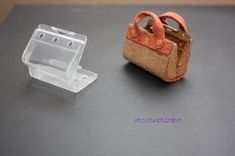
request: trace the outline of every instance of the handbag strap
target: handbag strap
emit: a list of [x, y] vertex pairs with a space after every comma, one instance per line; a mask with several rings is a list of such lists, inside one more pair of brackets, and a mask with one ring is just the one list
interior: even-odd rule
[[184, 19], [183, 18], [183, 17], [176, 13], [172, 12], [167, 12], [162, 14], [159, 16], [159, 17], [164, 24], [168, 24], [167, 19], [168, 18], [172, 19], [178, 23], [179, 29], [180, 29], [186, 33], [188, 34], [188, 30]]
[[138, 24], [146, 17], [150, 16], [153, 20], [153, 35], [156, 39], [157, 38], [161, 40], [164, 40], [165, 38], [164, 28], [162, 23], [158, 16], [152, 12], [148, 11], [142, 11], [138, 13], [135, 17], [133, 22], [135, 30], [137, 31], [135, 32], [140, 32], [140, 29]]

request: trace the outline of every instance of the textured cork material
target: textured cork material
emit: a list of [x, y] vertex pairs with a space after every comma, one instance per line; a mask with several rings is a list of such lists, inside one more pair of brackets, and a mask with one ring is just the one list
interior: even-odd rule
[[127, 39], [125, 40], [123, 56], [126, 59], [142, 68], [156, 76], [164, 80], [169, 81], [177, 76], [176, 75], [176, 55], [177, 57], [176, 48], [177, 48], [175, 44], [173, 44], [173, 46], [172, 51], [170, 55], [166, 56], [157, 52], [155, 51], [157, 50], [152, 50], [151, 48], [145, 47], [131, 40]]

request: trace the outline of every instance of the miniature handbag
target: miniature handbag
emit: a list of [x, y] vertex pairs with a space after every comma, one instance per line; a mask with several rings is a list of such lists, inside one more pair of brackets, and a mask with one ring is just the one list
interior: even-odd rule
[[[168, 12], [163, 14], [159, 17], [153, 13], [148, 11], [142, 11], [137, 14], [134, 19], [133, 23], [129, 24], [124, 45], [123, 57], [133, 63], [165, 81], [169, 82], [173, 82], [183, 78], [186, 72], [191, 49], [192, 40], [188, 33], [188, 29], [187, 28], [184, 20], [181, 16], [177, 14], [172, 12]], [[167, 20], [169, 18], [177, 22], [179, 26], [179, 29], [176, 29], [169, 26]], [[139, 23], [146, 17], [151, 17], [144, 28], [139, 27]]]

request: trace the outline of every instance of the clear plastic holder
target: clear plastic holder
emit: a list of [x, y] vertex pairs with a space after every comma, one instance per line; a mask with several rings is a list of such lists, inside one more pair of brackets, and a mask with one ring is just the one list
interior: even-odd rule
[[44, 81], [51, 84], [65, 89], [76, 93], [83, 89], [91, 83], [97, 78], [97, 74], [87, 70], [83, 69], [79, 64], [81, 58], [83, 53], [84, 48], [86, 44], [87, 38], [86, 36], [65, 30], [46, 25], [40, 24], [35, 30], [30, 39], [26, 48], [23, 53], [22, 57], [22, 61], [28, 66], [29, 72], [31, 77]]

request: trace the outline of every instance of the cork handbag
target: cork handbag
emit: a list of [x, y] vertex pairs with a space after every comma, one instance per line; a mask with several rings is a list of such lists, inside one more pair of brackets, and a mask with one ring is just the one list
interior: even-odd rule
[[[142, 11], [137, 14], [134, 19], [133, 23], [129, 24], [124, 45], [123, 57], [128, 60], [163, 80], [167, 82], [173, 82], [183, 78], [186, 72], [191, 49], [192, 40], [188, 33], [188, 29], [187, 28], [184, 20], [181, 16], [177, 14], [172, 12], [168, 12], [161, 15], [159, 17], [153, 13], [148, 11]], [[173, 28], [168, 25], [168, 19], [172, 19], [178, 24], [179, 28], [177, 29]], [[146, 17], [150, 17], [145, 27], [141, 28], [138, 24]]]

